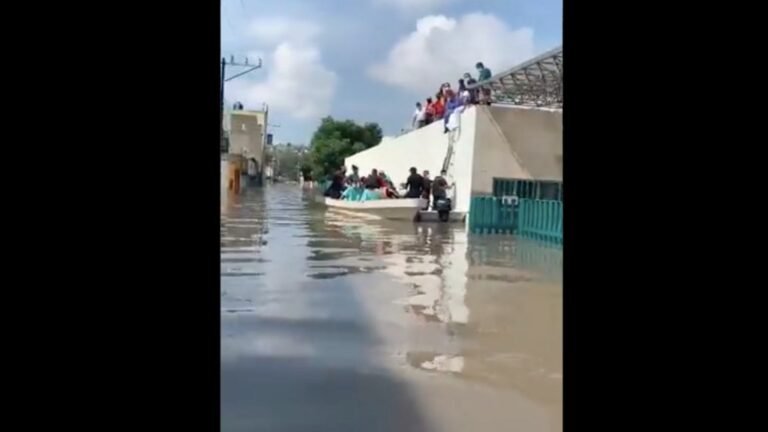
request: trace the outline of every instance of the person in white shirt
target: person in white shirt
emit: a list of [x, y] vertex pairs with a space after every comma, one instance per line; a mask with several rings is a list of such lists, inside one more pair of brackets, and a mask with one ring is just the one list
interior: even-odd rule
[[412, 119], [412, 127], [417, 128], [422, 128], [425, 124], [425, 118], [426, 110], [422, 106], [420, 102], [416, 102], [416, 109], [414, 112]]

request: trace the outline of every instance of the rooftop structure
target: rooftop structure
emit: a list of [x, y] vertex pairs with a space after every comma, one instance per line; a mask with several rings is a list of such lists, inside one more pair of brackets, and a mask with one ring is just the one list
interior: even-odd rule
[[469, 89], [481, 86], [490, 87], [492, 91], [491, 97], [493, 103], [498, 104], [556, 108], [562, 108], [563, 98], [562, 88], [563, 66], [563, 50], [560, 46], [493, 76], [487, 80], [468, 86]]

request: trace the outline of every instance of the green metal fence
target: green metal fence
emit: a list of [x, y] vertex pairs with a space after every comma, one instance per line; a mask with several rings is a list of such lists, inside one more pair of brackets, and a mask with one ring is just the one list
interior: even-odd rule
[[555, 200], [562, 201], [562, 182], [554, 181], [541, 181], [525, 180], [506, 178], [493, 178], [493, 196], [499, 197], [506, 196], [517, 196], [518, 198], [537, 199]]
[[520, 199], [512, 197], [477, 196], [470, 199], [469, 224], [469, 231], [476, 234], [517, 234], [523, 237], [536, 240], [561, 244], [563, 240], [562, 228], [563, 202], [556, 200]]
[[563, 228], [562, 224], [563, 216], [563, 202], [555, 200], [543, 200], [521, 199], [519, 203], [518, 216], [519, 216], [517, 233], [521, 236], [538, 240], [561, 243], [563, 239]]
[[469, 221], [469, 228], [471, 232], [482, 234], [512, 234], [515, 230], [515, 209], [514, 200], [489, 196], [478, 196], [472, 198], [470, 202]]

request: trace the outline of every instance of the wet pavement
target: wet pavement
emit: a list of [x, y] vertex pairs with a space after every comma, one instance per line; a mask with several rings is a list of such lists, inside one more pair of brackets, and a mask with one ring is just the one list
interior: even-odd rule
[[222, 194], [221, 255], [221, 414], [223, 431], [508, 431], [562, 431], [562, 250], [504, 237], [466, 235], [463, 225], [423, 224], [364, 220], [327, 210], [296, 185], [273, 185], [236, 195]]

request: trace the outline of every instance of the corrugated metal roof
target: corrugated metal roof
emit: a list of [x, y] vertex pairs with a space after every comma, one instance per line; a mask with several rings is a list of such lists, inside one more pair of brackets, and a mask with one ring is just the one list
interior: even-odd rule
[[493, 76], [487, 80], [468, 86], [470, 89], [482, 86], [491, 88], [491, 94], [492, 102], [499, 104], [519, 105], [556, 108], [562, 108], [563, 99], [562, 88], [563, 64], [563, 50], [560, 46]]

